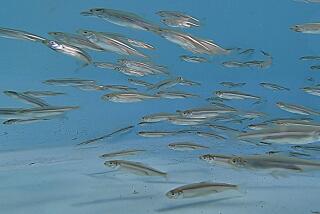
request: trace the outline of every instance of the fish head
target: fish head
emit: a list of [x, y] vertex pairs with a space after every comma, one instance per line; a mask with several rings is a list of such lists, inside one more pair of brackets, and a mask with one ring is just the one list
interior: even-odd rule
[[285, 107], [285, 104], [282, 102], [277, 102], [276, 105], [281, 108]]
[[179, 113], [184, 117], [187, 117], [192, 115], [192, 111], [190, 110], [186, 110]]
[[78, 33], [83, 36], [89, 39], [95, 39], [96, 37], [93, 31], [82, 29], [78, 30], [77, 29], [77, 33]]
[[106, 94], [102, 96], [102, 99], [105, 100], [111, 100], [114, 96], [111, 94]]
[[58, 50], [63, 48], [63, 46], [57, 42], [53, 40], [46, 40], [42, 42], [50, 48], [54, 50]]
[[300, 26], [301, 25], [295, 25], [291, 27], [290, 28], [290, 29], [296, 32], [302, 32], [302, 30]]
[[234, 157], [232, 158], [228, 161], [231, 165], [239, 167], [241, 167], [245, 165], [247, 161], [244, 159], [240, 157]]
[[168, 147], [171, 149], [175, 149], [176, 148], [175, 144], [168, 144]]
[[102, 8], [93, 8], [91, 9], [87, 10], [89, 11], [84, 11], [80, 13], [81, 15], [86, 16], [94, 16], [94, 15], [98, 16], [103, 14], [105, 10]]
[[110, 160], [112, 161], [105, 161], [104, 165], [109, 167], [112, 168], [117, 168], [119, 165], [120, 164], [116, 161]]
[[61, 36], [65, 34], [61, 32], [60, 32], [48, 32], [48, 35], [53, 36]]
[[230, 156], [223, 155], [213, 154], [206, 154], [201, 156], [200, 155], [200, 159], [206, 161], [210, 163], [215, 162], [229, 163], [228, 162], [229, 160], [233, 158]]
[[175, 199], [179, 198], [179, 197], [182, 193], [182, 191], [172, 190], [170, 192], [169, 190], [166, 194], [166, 196], [170, 199]]
[[216, 91], [215, 94], [216, 96], [221, 97], [223, 93], [221, 92], [223, 91]]

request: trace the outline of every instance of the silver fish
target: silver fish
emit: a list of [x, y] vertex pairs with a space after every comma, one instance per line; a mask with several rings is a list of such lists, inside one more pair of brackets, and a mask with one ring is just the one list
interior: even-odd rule
[[147, 176], [156, 176], [167, 177], [167, 173], [163, 172], [148, 166], [143, 164], [139, 162], [128, 161], [122, 160], [111, 160], [109, 161], [105, 161], [104, 165], [109, 167], [117, 169], [131, 172], [138, 175]]
[[136, 102], [143, 101], [149, 99], [156, 99], [160, 97], [156, 95], [142, 94], [144, 93], [134, 92], [118, 92], [116, 93], [112, 93], [103, 95], [102, 98], [103, 100], [115, 102], [126, 103]]
[[180, 59], [187, 62], [196, 63], [202, 63], [209, 62], [209, 60], [203, 57], [190, 56], [186, 55], [182, 55], [181, 54]]
[[241, 87], [247, 84], [245, 83], [240, 83], [242, 82], [237, 83], [233, 82], [220, 82], [221, 85], [227, 87], [231, 88], [236, 87]]
[[256, 99], [260, 100], [261, 99], [260, 97], [248, 94], [237, 91], [216, 91], [215, 94], [219, 97], [225, 99], [241, 99], [239, 100], [248, 99]]
[[161, 91], [157, 92], [157, 95], [162, 98], [173, 99], [178, 99], [191, 98], [195, 98], [200, 96], [198, 95], [189, 93], [178, 91]]
[[129, 78], [128, 81], [129, 83], [139, 86], [150, 87], [154, 84], [150, 83], [149, 83], [145, 81], [135, 79]]
[[126, 43], [118, 39], [111, 36], [107, 36], [107, 35], [102, 33], [89, 30], [78, 30], [78, 33], [85, 37], [86, 38], [91, 42], [105, 50], [113, 52], [122, 55], [135, 55], [141, 57], [148, 57], [142, 53], [141, 53]]
[[81, 12], [81, 15], [88, 16], [95, 16], [103, 19], [109, 22], [120, 26], [134, 28], [134, 29], [145, 30], [151, 30], [157, 27], [153, 24], [147, 21], [141, 17], [133, 13], [113, 9], [103, 8], [92, 8], [87, 11]]
[[303, 90], [303, 91], [309, 94], [317, 96], [320, 96], [320, 87], [305, 87], [301, 89]]
[[261, 82], [263, 83], [259, 83], [259, 85], [267, 89], [276, 90], [285, 90], [289, 91], [290, 89], [286, 87], [281, 86], [277, 84], [271, 83]]
[[30, 104], [34, 105], [38, 107], [46, 107], [50, 105], [48, 104], [44, 101], [39, 98], [35, 97], [31, 95], [28, 95], [26, 94], [13, 91], [4, 91], [4, 94], [10, 97], [16, 98], [17, 99], [22, 100]]
[[90, 56], [83, 50], [77, 47], [69, 45], [55, 41], [51, 40], [43, 40], [45, 41], [41, 42], [51, 49], [57, 52], [72, 56], [84, 62], [83, 66], [82, 67], [86, 66], [92, 63], [92, 60]]
[[295, 25], [292, 27], [290, 27], [290, 29], [296, 32], [306, 33], [313, 34], [320, 34], [320, 23], [304, 23], [306, 24], [301, 24]]
[[87, 85], [91, 85], [96, 83], [95, 80], [78, 79], [74, 78], [63, 78], [61, 79], [50, 79], [43, 82], [43, 83], [51, 85], [68, 86], [72, 86]]
[[168, 144], [168, 148], [174, 150], [183, 151], [196, 150], [205, 149], [209, 149], [209, 147], [197, 144], [190, 142], [179, 142], [175, 143], [172, 143]]
[[168, 113], [158, 113], [154, 114], [148, 115], [142, 117], [141, 122], [157, 122], [164, 121], [168, 120], [173, 117], [173, 118], [176, 117], [176, 114]]
[[30, 95], [36, 97], [44, 97], [51, 96], [64, 95], [66, 94], [62, 92], [46, 91], [26, 91], [22, 93], [25, 93], [23, 94]]
[[279, 108], [288, 112], [295, 113], [295, 114], [308, 115], [320, 115], [320, 112], [314, 110], [303, 106], [302, 105], [298, 105], [292, 104], [281, 102], [277, 102], [276, 104]]
[[320, 56], [304, 56], [302, 57], [298, 58], [301, 60], [320, 60]]
[[97, 51], [104, 51], [104, 49], [91, 42], [87, 39], [86, 38], [75, 34], [60, 32], [49, 32], [48, 34], [50, 35], [56, 40], [60, 42], [65, 43], [69, 45], [84, 49], [92, 50]]
[[135, 155], [141, 152], [145, 152], [147, 150], [137, 149], [132, 149], [128, 150], [123, 150], [115, 152], [107, 153], [100, 156], [102, 158], [111, 158], [120, 156], [124, 156]]
[[209, 195], [211, 194], [215, 194], [221, 192], [229, 190], [238, 190], [238, 186], [233, 184], [221, 183], [205, 182], [202, 182], [198, 183], [194, 183], [178, 187], [174, 189], [173, 189], [166, 193], [166, 196], [171, 199], [186, 198], [190, 198]]
[[2, 37], [12, 39], [17, 39], [30, 41], [37, 42], [41, 42], [46, 41], [46, 39], [37, 35], [29, 33], [29, 32], [18, 30], [7, 28], [0, 28], [0, 37]]
[[165, 18], [161, 20], [161, 22], [170, 27], [177, 27], [184, 28], [199, 27], [200, 25], [200, 23], [192, 21], [188, 19], [182, 18]]

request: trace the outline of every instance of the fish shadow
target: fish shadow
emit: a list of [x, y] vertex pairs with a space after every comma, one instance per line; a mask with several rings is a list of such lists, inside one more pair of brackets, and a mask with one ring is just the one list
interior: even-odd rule
[[202, 206], [207, 204], [220, 202], [222, 201], [229, 200], [237, 198], [241, 198], [241, 196], [233, 196], [231, 197], [226, 197], [210, 200], [195, 202], [189, 203], [178, 205], [168, 207], [164, 208], [161, 208], [154, 211], [159, 212], [165, 212], [174, 210], [190, 208], [194, 208]]
[[145, 196], [128, 197], [109, 198], [103, 199], [99, 199], [86, 202], [81, 202], [72, 204], [72, 206], [85, 206], [101, 204], [111, 202], [127, 200], [131, 201], [134, 200], [141, 200], [146, 199], [152, 197], [152, 195], [147, 195]]

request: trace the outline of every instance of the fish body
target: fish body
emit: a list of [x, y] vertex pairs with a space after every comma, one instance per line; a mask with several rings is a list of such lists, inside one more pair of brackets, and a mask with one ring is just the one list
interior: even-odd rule
[[320, 34], [320, 23], [307, 23], [303, 24], [299, 24], [292, 27], [290, 29], [296, 32], [311, 34]]
[[320, 115], [320, 112], [314, 110], [303, 106], [302, 105], [298, 105], [292, 104], [281, 102], [277, 102], [276, 104], [279, 108], [288, 112], [289, 112], [302, 115]]
[[203, 149], [207, 149], [210, 148], [202, 145], [201, 145], [189, 142], [178, 142], [176, 143], [172, 143], [168, 144], [168, 148], [173, 150], [182, 151], [199, 150]]
[[248, 94], [236, 91], [216, 91], [215, 94], [219, 97], [225, 99], [231, 100], [232, 99], [241, 99], [239, 100], [248, 99], [256, 99], [260, 100], [261, 99], [260, 97]]
[[103, 100], [115, 102], [126, 103], [136, 102], [143, 101], [149, 99], [156, 99], [160, 97], [156, 95], [142, 94], [144, 93], [134, 92], [118, 92], [116, 93], [112, 93], [103, 95], [102, 98]]
[[14, 29], [6, 28], [0, 28], [0, 37], [2, 37], [12, 39], [26, 40], [29, 41], [38, 42], [43, 43], [41, 42], [46, 41], [46, 39], [37, 35], [29, 33], [29, 32]]

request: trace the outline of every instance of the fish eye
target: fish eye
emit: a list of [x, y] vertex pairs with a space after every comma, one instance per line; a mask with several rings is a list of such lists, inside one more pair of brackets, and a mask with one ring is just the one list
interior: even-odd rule
[[94, 9], [94, 11], [100, 12], [104, 10], [100, 8], [97, 9]]
[[51, 45], [55, 45], [58, 44], [54, 41], [49, 41], [49, 44]]

